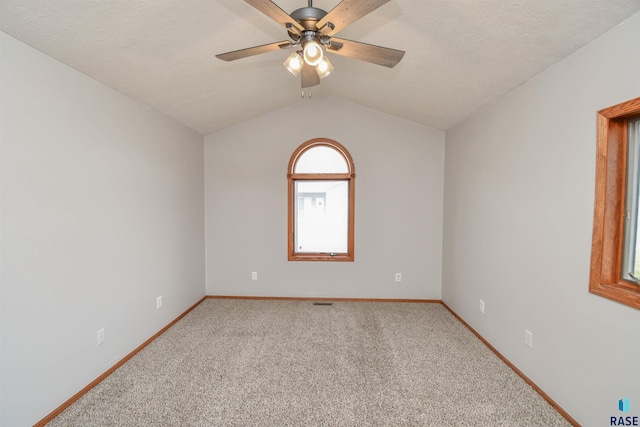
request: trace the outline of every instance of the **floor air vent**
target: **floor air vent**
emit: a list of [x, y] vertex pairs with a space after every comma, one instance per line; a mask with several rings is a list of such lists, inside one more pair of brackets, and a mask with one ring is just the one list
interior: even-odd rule
[[313, 305], [320, 306], [330, 306], [334, 303], [330, 302], [313, 302]]

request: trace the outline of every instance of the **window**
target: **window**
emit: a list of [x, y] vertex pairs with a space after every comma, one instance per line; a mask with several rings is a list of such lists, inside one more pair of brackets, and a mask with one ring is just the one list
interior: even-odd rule
[[629, 120], [628, 131], [628, 139], [627, 155], [626, 188], [624, 218], [624, 234], [622, 276], [623, 279], [628, 280], [640, 285], [640, 239], [638, 239], [638, 209], [640, 190], [640, 119], [637, 118], [633, 120]]
[[288, 260], [324, 261], [354, 261], [354, 201], [355, 171], [353, 161], [347, 150], [338, 142], [328, 139], [314, 139], [304, 143], [296, 149], [290, 160], [288, 170]]
[[590, 282], [589, 286], [590, 292], [636, 308], [640, 309], [640, 270], [636, 264], [640, 257], [640, 249], [638, 235], [638, 199], [640, 191], [640, 144], [639, 137], [640, 97], [599, 111], [597, 117], [597, 138], [596, 183]]

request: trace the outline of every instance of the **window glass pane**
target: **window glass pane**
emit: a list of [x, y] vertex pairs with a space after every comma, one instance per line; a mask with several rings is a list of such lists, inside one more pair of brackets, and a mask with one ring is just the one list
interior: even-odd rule
[[625, 208], [625, 242], [623, 250], [623, 266], [622, 275], [624, 279], [630, 279], [636, 282], [640, 282], [640, 257], [639, 218], [638, 211], [640, 196], [640, 119], [629, 122], [627, 178], [627, 190]]
[[295, 191], [296, 209], [294, 242], [296, 253], [344, 253], [348, 252], [349, 182], [345, 180], [335, 181], [295, 181]]
[[324, 146], [318, 146], [306, 150], [298, 159], [294, 168], [294, 173], [348, 173], [349, 171], [347, 163], [343, 155], [338, 151], [332, 148]]

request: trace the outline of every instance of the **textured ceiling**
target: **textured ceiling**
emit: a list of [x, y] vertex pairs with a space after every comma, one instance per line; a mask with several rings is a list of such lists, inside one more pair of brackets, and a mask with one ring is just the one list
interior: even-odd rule
[[[240, 0], [0, 0], [0, 30], [20, 40], [203, 134], [209, 133], [284, 106], [300, 102], [300, 81], [288, 73], [281, 65], [289, 52], [274, 52], [229, 63], [216, 59], [215, 54], [287, 39], [285, 32], [278, 24]], [[330, 96], [440, 129], [448, 129], [639, 11], [640, 0], [392, 0], [339, 33], [338, 37], [405, 50], [406, 54], [398, 66], [390, 69], [335, 55], [330, 56], [336, 70], [313, 90], [313, 97]], [[307, 4], [307, 0], [275, 0], [288, 13]], [[339, 0], [314, 0], [314, 7], [331, 10]]]

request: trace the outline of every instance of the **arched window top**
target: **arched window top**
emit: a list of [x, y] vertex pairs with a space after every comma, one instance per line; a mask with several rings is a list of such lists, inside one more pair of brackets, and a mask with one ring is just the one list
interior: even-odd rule
[[346, 159], [336, 150], [331, 147], [318, 145], [311, 148], [303, 152], [299, 157], [294, 167], [294, 173], [348, 173], [349, 169]]
[[289, 166], [289, 174], [316, 174], [320, 173], [327, 174], [344, 174], [355, 175], [354, 166], [351, 157], [346, 148], [337, 142], [329, 139], [313, 139], [301, 145], [292, 155]]

